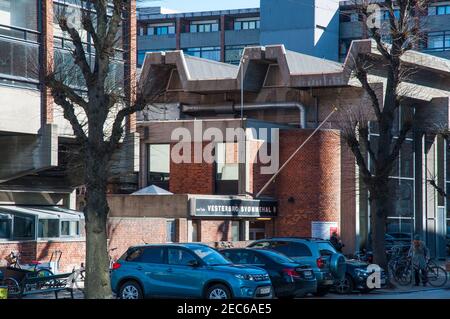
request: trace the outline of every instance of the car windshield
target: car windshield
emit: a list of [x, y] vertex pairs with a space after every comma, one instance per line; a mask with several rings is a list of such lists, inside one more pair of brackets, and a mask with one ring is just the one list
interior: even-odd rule
[[333, 254], [337, 252], [336, 251], [334, 247], [328, 242], [320, 242], [316, 244], [318, 244], [318, 248], [321, 255], [322, 256], [328, 256]]
[[209, 247], [197, 247], [191, 250], [204, 262], [208, 265], [212, 266], [215, 265], [227, 265], [231, 264], [231, 262], [218, 252], [215, 250]]

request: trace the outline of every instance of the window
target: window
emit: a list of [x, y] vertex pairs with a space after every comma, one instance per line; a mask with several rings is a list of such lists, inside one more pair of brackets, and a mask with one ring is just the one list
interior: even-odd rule
[[219, 25], [217, 20], [213, 20], [211, 21], [191, 21], [190, 25], [189, 26], [189, 32], [192, 33], [216, 32], [220, 31], [219, 30]]
[[426, 48], [425, 51], [437, 51], [450, 50], [450, 31], [443, 31], [439, 32], [431, 32], [427, 34]]
[[196, 257], [187, 251], [183, 249], [173, 248], [169, 248], [168, 251], [168, 264], [173, 265], [177, 265], [188, 266], [191, 261], [197, 261]]
[[[0, 0], [0, 24], [2, 25], [38, 31], [38, 0]], [[14, 31], [10, 31], [14, 34]]]
[[61, 224], [61, 236], [78, 236], [79, 234], [79, 222], [77, 221], [62, 221]]
[[9, 239], [10, 237], [10, 219], [6, 218], [1, 218], [1, 215], [0, 217], [0, 239]]
[[41, 219], [39, 220], [38, 231], [38, 237], [41, 238], [54, 238], [59, 237], [59, 220], [57, 219]]
[[270, 248], [275, 250], [287, 256], [292, 258], [308, 256], [312, 256], [311, 252], [308, 247], [304, 244], [300, 243], [288, 242], [273, 242]]
[[166, 242], [176, 242], [176, 221], [174, 220], [167, 220], [166, 223]]
[[246, 47], [251, 46], [255, 46], [258, 44], [249, 44], [245, 45], [238, 45], [226, 46], [225, 49], [225, 62], [228, 63], [237, 65], [240, 63], [241, 57], [245, 48]]
[[141, 248], [132, 248], [127, 251], [126, 256], [124, 259], [129, 262], [138, 262], [142, 259], [140, 258], [143, 252], [143, 249]]
[[167, 190], [169, 188], [170, 170], [170, 144], [150, 144], [148, 147], [149, 157], [149, 164], [148, 185], [155, 185]]
[[144, 249], [139, 261], [141, 262], [148, 263], [160, 264], [164, 263], [164, 249], [160, 247], [148, 247]]
[[197, 48], [188, 48], [184, 49], [185, 53], [192, 56], [208, 59], [216, 61], [220, 61], [220, 47], [199, 47]]
[[236, 19], [234, 22], [234, 30], [249, 30], [260, 29], [260, 19], [258, 18], [253, 18], [246, 18]]
[[[390, 18], [390, 12], [389, 10], [385, 10], [384, 12], [383, 10], [383, 20], [389, 20]], [[400, 10], [398, 9], [394, 9], [394, 16], [396, 20], [397, 18], [397, 21], [400, 17]]]
[[240, 241], [241, 238], [240, 233], [241, 228], [240, 225], [240, 221], [232, 221], [231, 224], [231, 240], [234, 241]]
[[34, 235], [35, 219], [34, 217], [30, 217], [20, 216], [15, 215], [13, 221], [13, 235], [14, 239], [34, 239]]
[[239, 143], [217, 143], [216, 148], [216, 194], [229, 194], [237, 194], [239, 185], [239, 168], [238, 153]]
[[200, 235], [199, 229], [200, 231], [200, 221], [198, 220], [192, 220], [192, 242], [199, 242], [200, 240], [199, 233]]
[[450, 14], [450, 5], [440, 5], [438, 6], [432, 6], [428, 7], [428, 14], [429, 16], [434, 15], [445, 15]]

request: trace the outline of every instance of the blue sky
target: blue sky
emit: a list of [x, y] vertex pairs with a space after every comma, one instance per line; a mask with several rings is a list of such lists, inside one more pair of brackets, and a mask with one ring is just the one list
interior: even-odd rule
[[252, 8], [259, 7], [259, 0], [159, 0], [144, 0], [145, 6], [159, 6], [170, 9], [176, 10], [181, 12], [204, 11], [214, 10], [231, 9], [248, 8]]

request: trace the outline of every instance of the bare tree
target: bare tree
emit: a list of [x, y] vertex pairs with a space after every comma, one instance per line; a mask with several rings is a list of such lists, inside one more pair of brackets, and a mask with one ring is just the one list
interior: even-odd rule
[[[354, 59], [354, 77], [359, 81], [366, 96], [368, 103], [348, 109], [343, 120], [343, 137], [353, 153], [361, 175], [361, 179], [369, 192], [369, 198], [371, 205], [371, 237], [375, 263], [386, 268], [385, 239], [386, 225], [388, 213], [394, 210], [394, 203], [389, 186], [389, 177], [398, 158], [403, 144], [413, 126], [413, 118], [405, 119], [397, 135], [394, 131], [397, 119], [395, 115], [399, 110], [403, 98], [406, 92], [402, 85], [415, 71], [402, 61], [402, 56], [408, 51], [419, 45], [421, 39], [420, 28], [417, 18], [418, 13], [426, 8], [428, 0], [388, 0], [376, 4], [381, 7], [381, 12], [386, 12], [387, 20], [380, 25], [373, 23], [374, 19], [373, 0], [356, 0], [355, 6], [366, 22], [371, 21], [367, 25], [368, 36], [373, 39], [380, 54], [380, 59], [374, 59], [371, 55], [363, 54], [348, 57]], [[386, 78], [384, 92], [384, 97], [380, 95], [377, 81], [372, 80], [372, 73], [376, 68], [384, 70]], [[378, 128], [378, 138], [374, 141], [369, 138], [369, 120]], [[369, 156], [373, 165], [369, 168], [368, 160]], [[378, 15], [375, 19], [382, 19]]]
[[[131, 65], [122, 65], [116, 57], [121, 54], [133, 54], [130, 48], [121, 43], [122, 24], [135, 18], [131, 10], [130, 0], [91, 0], [87, 1], [79, 1], [78, 7], [64, 7], [55, 14], [61, 31], [70, 43], [69, 55], [62, 57], [55, 56], [54, 70], [45, 75], [45, 83], [50, 89], [55, 103], [61, 107], [64, 118], [70, 123], [78, 145], [84, 173], [83, 178], [86, 191], [86, 204], [84, 209], [86, 224], [86, 276], [85, 294], [87, 298], [112, 298], [109, 274], [109, 263], [107, 249], [107, 218], [109, 210], [106, 196], [108, 181], [113, 155], [120, 146], [125, 134], [125, 124], [129, 116], [142, 109], [158, 97], [161, 93], [145, 91], [145, 83], [140, 83], [134, 87], [126, 84], [131, 80], [118, 71]], [[90, 39], [92, 48], [88, 53], [86, 49], [86, 39]]]

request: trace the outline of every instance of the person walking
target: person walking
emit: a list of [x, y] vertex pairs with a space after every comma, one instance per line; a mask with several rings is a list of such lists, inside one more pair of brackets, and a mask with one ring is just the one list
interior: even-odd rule
[[429, 257], [429, 250], [421, 239], [420, 235], [415, 235], [410, 248], [408, 255], [411, 259], [414, 275], [415, 281], [415, 285], [419, 286], [421, 279], [424, 287], [427, 285], [427, 273], [426, 268]]

